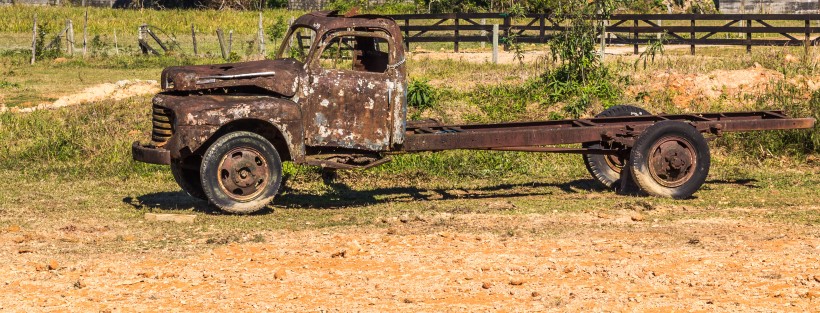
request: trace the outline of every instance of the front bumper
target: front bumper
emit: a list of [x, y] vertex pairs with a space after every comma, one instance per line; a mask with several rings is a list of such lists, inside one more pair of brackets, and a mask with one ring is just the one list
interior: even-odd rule
[[148, 145], [142, 145], [139, 141], [135, 141], [132, 145], [132, 156], [134, 160], [147, 163], [166, 165], [171, 165], [171, 160], [170, 151], [166, 149], [159, 147]]

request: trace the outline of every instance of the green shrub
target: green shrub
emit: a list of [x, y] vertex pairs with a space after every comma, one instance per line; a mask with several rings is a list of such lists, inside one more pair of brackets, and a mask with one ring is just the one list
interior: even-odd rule
[[427, 79], [417, 79], [413, 78], [408, 84], [407, 91], [407, 106], [416, 110], [412, 114], [411, 119], [418, 119], [419, 115], [426, 109], [430, 109], [434, 107], [437, 99], [436, 92]]

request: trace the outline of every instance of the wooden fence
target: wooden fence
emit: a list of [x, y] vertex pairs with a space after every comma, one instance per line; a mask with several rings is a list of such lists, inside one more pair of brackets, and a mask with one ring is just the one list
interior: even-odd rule
[[[689, 45], [691, 54], [695, 53], [695, 46], [727, 45], [746, 46], [747, 53], [754, 46], [812, 46], [820, 41], [815, 34], [820, 33], [820, 14], [619, 14], [610, 16], [604, 23], [605, 43], [610, 44], [626, 44], [634, 46], [634, 53], [638, 54], [638, 47], [663, 38], [665, 44], [678, 44]], [[459, 43], [472, 42], [491, 42], [493, 25], [499, 25], [499, 37], [507, 50], [510, 37], [514, 37], [517, 43], [546, 43], [557, 33], [566, 29], [569, 23], [549, 14], [529, 14], [519, 17], [513, 17], [504, 13], [451, 13], [447, 14], [415, 14], [391, 15], [399, 24], [404, 33], [405, 43], [409, 49], [410, 43], [441, 42], [453, 43], [454, 51], [459, 52]]]

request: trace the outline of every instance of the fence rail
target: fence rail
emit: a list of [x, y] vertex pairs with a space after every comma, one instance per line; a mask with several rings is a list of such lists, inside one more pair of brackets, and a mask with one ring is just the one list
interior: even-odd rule
[[[665, 44], [679, 44], [690, 45], [690, 53], [695, 54], [695, 46], [726, 45], [746, 46], [748, 52], [752, 46], [812, 46], [818, 44], [820, 40], [815, 34], [820, 34], [820, 14], [616, 14], [604, 20], [604, 41], [608, 44], [625, 44], [634, 46], [634, 53], [638, 53], [638, 45], [647, 45], [663, 36]], [[409, 48], [410, 43], [439, 42], [452, 42], [455, 52], [459, 52], [459, 44], [469, 42], [491, 42], [493, 25], [499, 25], [499, 37], [507, 50], [512, 35], [518, 43], [544, 43], [552, 39], [555, 34], [566, 29], [568, 24], [562, 18], [547, 14], [528, 14], [517, 18], [504, 13], [451, 13], [446, 14], [413, 14], [391, 15], [399, 24], [405, 38], [405, 44]]]

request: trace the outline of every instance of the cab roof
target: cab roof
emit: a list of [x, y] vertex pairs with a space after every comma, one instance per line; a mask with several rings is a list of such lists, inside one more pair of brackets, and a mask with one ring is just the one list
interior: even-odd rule
[[316, 11], [301, 16], [294, 21], [294, 26], [302, 26], [314, 29], [318, 34], [322, 34], [330, 30], [342, 28], [380, 28], [386, 30], [392, 37], [400, 36], [401, 32], [398, 26], [392, 18], [386, 16], [369, 14], [361, 15], [354, 15], [350, 16], [340, 15], [338, 11]]

